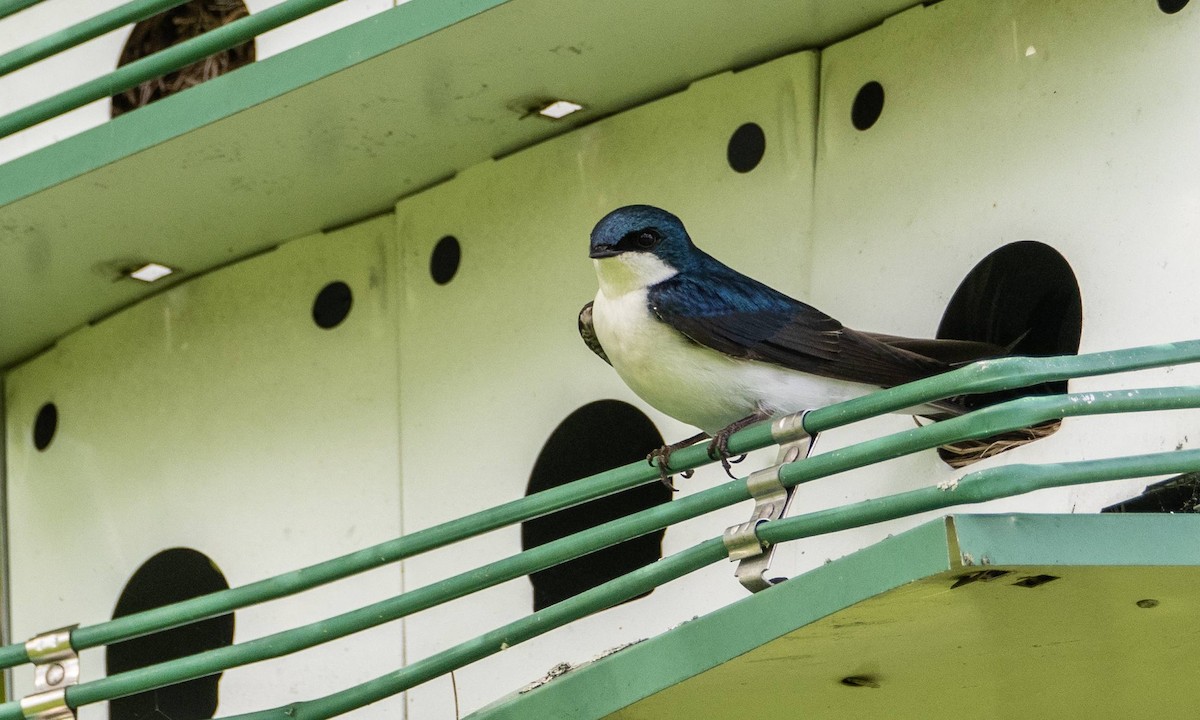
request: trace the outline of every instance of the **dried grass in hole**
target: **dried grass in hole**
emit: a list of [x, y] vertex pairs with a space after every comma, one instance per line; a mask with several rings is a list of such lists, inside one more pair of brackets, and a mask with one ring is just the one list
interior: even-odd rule
[[[1006, 432], [985, 438], [964, 440], [951, 444], [940, 446], [938, 452], [944, 462], [953, 468], [960, 468], [1038, 440], [1053, 434], [1061, 427], [1062, 419], [1056, 419], [1026, 428]], [[920, 419], [914, 416], [917, 425], [922, 426]]]
[[[249, 12], [241, 0], [194, 0], [144, 20], [135, 26], [121, 54], [118, 66], [122, 66], [247, 16]], [[168, 96], [255, 61], [255, 45], [253, 39], [242, 44], [215, 54], [177, 70], [146, 81], [137, 86], [112, 97], [112, 118]]]

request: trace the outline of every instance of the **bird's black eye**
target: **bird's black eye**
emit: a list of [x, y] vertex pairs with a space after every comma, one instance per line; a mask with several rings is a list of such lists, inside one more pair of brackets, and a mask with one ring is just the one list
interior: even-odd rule
[[662, 237], [660, 233], [653, 229], [648, 228], [631, 232], [624, 236], [619, 244], [628, 250], [647, 250], [653, 248], [661, 241]]

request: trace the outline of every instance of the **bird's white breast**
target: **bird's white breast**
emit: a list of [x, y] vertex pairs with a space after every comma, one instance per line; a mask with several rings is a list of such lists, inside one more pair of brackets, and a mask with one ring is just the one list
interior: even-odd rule
[[[691, 341], [652, 315], [647, 304], [648, 286], [671, 277], [676, 272], [650, 254], [627, 254], [595, 261], [600, 285], [593, 307], [593, 320], [596, 336], [622, 380], [642, 399], [662, 412], [711, 434], [761, 409], [775, 415], [820, 407], [871, 392], [873, 387], [804, 374], [767, 363], [735, 359]], [[635, 264], [622, 261], [630, 255], [636, 256]]]

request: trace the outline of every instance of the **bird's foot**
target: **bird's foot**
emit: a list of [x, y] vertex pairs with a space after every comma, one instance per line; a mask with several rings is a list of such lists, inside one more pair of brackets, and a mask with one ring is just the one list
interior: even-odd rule
[[[676, 493], [677, 489], [673, 484], [672, 478], [667, 471], [671, 455], [678, 450], [691, 446], [709, 437], [708, 433], [700, 433], [682, 441], [661, 447], [648, 454], [647, 460], [650, 465], [659, 467], [661, 483]], [[694, 470], [689, 469], [679, 473], [685, 479], [693, 476]]]
[[745, 459], [746, 454], [742, 454], [732, 459], [728, 445], [730, 437], [738, 431], [768, 418], [768, 414], [760, 411], [732, 423], [721, 430], [714, 436], [709, 446], [708, 453], [711, 458], [720, 460], [722, 466], [729, 478], [736, 479], [732, 471], [732, 464], [739, 463]]

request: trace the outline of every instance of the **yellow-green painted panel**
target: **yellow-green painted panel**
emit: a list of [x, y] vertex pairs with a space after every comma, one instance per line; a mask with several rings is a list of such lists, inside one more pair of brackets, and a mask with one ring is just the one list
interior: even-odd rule
[[[1197, 515], [967, 515], [935, 520], [615, 654], [575, 668], [530, 691], [515, 694], [470, 717], [479, 720], [555, 717], [560, 719], [665, 720], [701, 717], [718, 719], [965, 718], [987, 720], [1023, 715], [1060, 718], [1194, 717], [1191, 680], [1199, 668], [1193, 649], [1200, 633], [1196, 625], [1200, 558], [1194, 540], [1200, 527]], [[981, 558], [996, 558], [996, 564], [977, 564]]]

